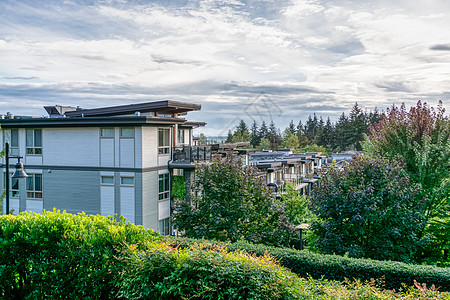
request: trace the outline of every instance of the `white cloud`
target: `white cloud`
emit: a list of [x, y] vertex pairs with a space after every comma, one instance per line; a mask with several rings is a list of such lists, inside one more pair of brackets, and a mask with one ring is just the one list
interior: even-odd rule
[[95, 1], [88, 5], [83, 1], [28, 1], [0, 2], [0, 10], [5, 12], [6, 17], [0, 20], [0, 56], [8, 59], [0, 59], [0, 113], [12, 110], [40, 115], [42, 103], [47, 99], [85, 107], [91, 107], [167, 98], [204, 103], [204, 108], [220, 112], [224, 106], [224, 115], [219, 118], [210, 112], [195, 114], [209, 122], [212, 129], [220, 127], [210, 124], [218, 119], [225, 122], [241, 112], [247, 103], [262, 93], [267, 94], [282, 107], [285, 115], [279, 118], [280, 127], [286, 120], [304, 118], [315, 110], [333, 116], [349, 110], [355, 101], [368, 108], [382, 108], [405, 100], [411, 106], [419, 99], [441, 99], [448, 108], [449, 85], [450, 33], [444, 29], [450, 27], [450, 6], [445, 0], [396, 2], [384, 0], [358, 1], [310, 0], [288, 1], [182, 1], [168, 3], [164, 1], [134, 1], [132, 5], [125, 1]]

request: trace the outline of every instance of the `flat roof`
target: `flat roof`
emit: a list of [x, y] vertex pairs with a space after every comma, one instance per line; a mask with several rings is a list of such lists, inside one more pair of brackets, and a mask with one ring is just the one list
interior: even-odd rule
[[201, 109], [201, 105], [189, 103], [170, 100], [164, 100], [162, 101], [150, 102], [117, 106], [113, 106], [100, 108], [88, 109], [78, 109], [71, 111], [67, 111], [64, 113], [66, 117], [70, 118], [77, 117], [88, 117], [111, 116], [128, 115], [133, 114], [137, 112], [143, 113], [154, 112], [158, 112], [168, 114], [182, 114], [191, 111], [197, 111]]
[[187, 121], [183, 118], [165, 118], [159, 117], [137, 116], [120, 116], [118, 117], [100, 117], [78, 118], [34, 118], [12, 119], [0, 119], [0, 124], [3, 129], [10, 128], [23, 128], [38, 127], [42, 128], [57, 127], [101, 127], [124, 126], [139, 126], [164, 125], [183, 124]]

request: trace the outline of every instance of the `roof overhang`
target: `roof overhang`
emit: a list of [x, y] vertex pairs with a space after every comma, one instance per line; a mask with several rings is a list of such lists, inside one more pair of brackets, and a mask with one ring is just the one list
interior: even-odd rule
[[89, 109], [78, 109], [74, 111], [69, 111], [65, 112], [65, 116], [69, 118], [80, 117], [89, 117], [112, 116], [129, 115], [137, 113], [135, 112], [144, 113], [155, 112], [159, 113], [168, 114], [182, 114], [186, 113], [190, 111], [197, 111], [201, 109], [201, 105], [176, 101], [168, 100], [164, 100], [162, 101], [150, 102], [117, 106]]
[[167, 118], [159, 117], [137, 116], [120, 116], [116, 117], [100, 117], [78, 118], [35, 118], [13, 119], [0, 119], [0, 124], [3, 129], [12, 128], [24, 128], [37, 127], [41, 128], [58, 127], [100, 127], [123, 126], [149, 126], [182, 124], [187, 121], [183, 118]]

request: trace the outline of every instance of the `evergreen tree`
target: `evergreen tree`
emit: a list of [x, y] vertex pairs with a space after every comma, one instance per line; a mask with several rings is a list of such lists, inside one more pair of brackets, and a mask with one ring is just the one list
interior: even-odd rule
[[271, 144], [271, 149], [274, 150], [280, 147], [282, 139], [272, 119], [270, 126], [269, 124], [268, 138]]
[[288, 130], [289, 129], [291, 133], [295, 135], [296, 133], [296, 127], [293, 121], [294, 120], [291, 120], [288, 126]]
[[231, 130], [229, 130], [228, 133], [227, 138], [225, 142], [227, 143], [231, 143], [233, 140], [233, 134]]
[[263, 121], [259, 130], [259, 140], [263, 139], [261, 138], [266, 138], [267, 140], [268, 136], [268, 131], [269, 131], [266, 123], [264, 122], [266, 121]]
[[259, 133], [257, 124], [255, 120], [254, 119], [251, 129], [251, 144], [253, 148], [256, 148], [258, 145], [260, 141]]
[[349, 122], [348, 141], [348, 145], [352, 148], [358, 150], [362, 150], [360, 143], [364, 138], [363, 134], [366, 133], [368, 127], [366, 124], [365, 117], [362, 110], [356, 102], [350, 113], [349, 118]]

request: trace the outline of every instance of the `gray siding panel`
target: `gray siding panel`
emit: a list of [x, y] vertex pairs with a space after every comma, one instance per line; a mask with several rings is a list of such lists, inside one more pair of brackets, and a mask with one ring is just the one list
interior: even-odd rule
[[142, 174], [142, 211], [142, 225], [146, 228], [150, 228], [158, 231], [158, 183], [158, 171], [153, 172], [147, 172]]
[[49, 210], [53, 210], [54, 207], [61, 210], [65, 210], [69, 213], [78, 213], [83, 211], [87, 214], [100, 214], [100, 172], [96, 171], [72, 171], [52, 170], [50, 173], [46, 172], [43, 173], [43, 181], [44, 209]]
[[143, 216], [142, 207], [143, 209], [142, 202], [143, 194], [142, 187], [143, 189], [142, 178], [142, 173], [135, 173], [135, 224], [138, 225], [143, 225]]

